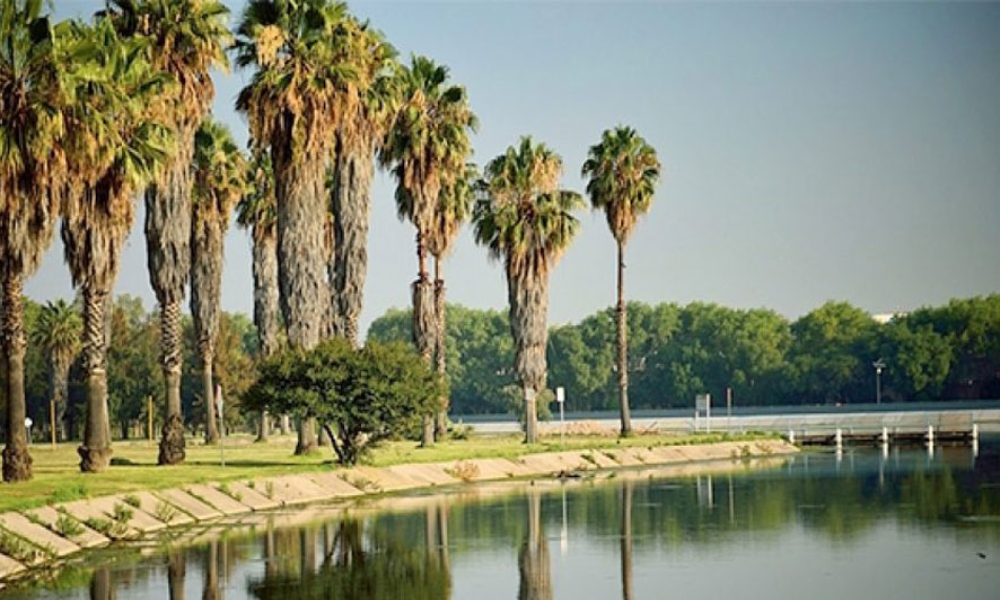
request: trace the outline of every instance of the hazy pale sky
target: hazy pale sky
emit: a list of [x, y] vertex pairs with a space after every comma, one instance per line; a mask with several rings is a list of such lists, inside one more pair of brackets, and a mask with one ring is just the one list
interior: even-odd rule
[[[704, 301], [737, 308], [768, 307], [794, 319], [828, 300], [846, 300], [874, 314], [941, 304], [952, 298], [1000, 292], [1000, 3], [922, 2], [509, 2], [505, 1], [399, 2], [350, 2], [350, 9], [383, 31], [404, 57], [421, 53], [449, 66], [454, 82], [465, 85], [482, 127], [474, 138], [475, 162], [483, 164], [528, 133], [564, 157], [564, 186], [583, 192], [580, 164], [603, 130], [619, 123], [635, 127], [659, 153], [664, 172], [651, 213], [639, 224], [627, 250], [626, 297], [650, 303]], [[581, 212], [581, 232], [551, 277], [550, 324], [573, 322], [615, 302], [615, 249], [601, 213]], [[416, 265], [412, 226], [396, 219], [390, 177], [377, 174], [374, 192], [363, 328], [391, 307], [407, 307]], [[505, 308], [506, 288], [501, 265], [489, 263], [466, 229], [445, 269], [449, 301], [477, 308]], [[235, 227], [227, 234], [223, 309], [253, 314], [249, 235]], [[140, 211], [127, 247], [116, 293], [139, 295], [152, 308]], [[37, 273], [27, 283], [26, 294], [37, 300], [73, 296], [58, 239]], [[215, 112], [245, 142], [247, 125], [231, 107], [249, 72], [218, 76]], [[57, 16], [88, 15], [104, 3], [94, 0], [55, 0]], [[244, 2], [232, 0], [232, 24], [238, 21]]]

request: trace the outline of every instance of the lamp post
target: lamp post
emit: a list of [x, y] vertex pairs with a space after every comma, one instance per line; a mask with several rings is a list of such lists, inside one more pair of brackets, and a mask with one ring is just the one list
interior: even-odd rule
[[881, 403], [881, 386], [880, 377], [882, 371], [886, 366], [883, 360], [880, 358], [872, 363], [876, 373], [876, 403], [879, 404]]

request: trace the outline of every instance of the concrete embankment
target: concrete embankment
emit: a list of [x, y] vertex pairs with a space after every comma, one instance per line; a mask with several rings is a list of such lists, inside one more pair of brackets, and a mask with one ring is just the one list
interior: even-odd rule
[[558, 476], [605, 470], [676, 466], [675, 475], [691, 474], [714, 464], [797, 453], [796, 447], [778, 439], [701, 445], [636, 448], [610, 448], [527, 455], [511, 459], [473, 459], [444, 463], [416, 464], [377, 468], [365, 466], [235, 482], [192, 484], [169, 490], [147, 491], [75, 501], [0, 515], [0, 590], [4, 582], [25, 575], [34, 569], [89, 548], [106, 545], [119, 540], [133, 540], [153, 535], [161, 530], [279, 508], [426, 488], [440, 488], [492, 481]]

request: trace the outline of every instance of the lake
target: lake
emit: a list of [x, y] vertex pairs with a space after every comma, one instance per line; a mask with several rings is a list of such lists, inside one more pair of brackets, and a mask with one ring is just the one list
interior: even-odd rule
[[978, 448], [848, 449], [843, 453], [812, 452], [761, 464], [716, 464], [699, 475], [682, 475], [680, 470], [624, 471], [584, 479], [508, 482], [391, 499], [276, 512], [212, 526], [175, 532], [171, 540], [96, 551], [72, 562], [29, 587], [3, 592], [4, 598], [134, 598], [273, 599], [282, 598], [507, 600], [700, 598], [916, 598], [995, 599], [1000, 597], [1000, 438], [984, 437]]

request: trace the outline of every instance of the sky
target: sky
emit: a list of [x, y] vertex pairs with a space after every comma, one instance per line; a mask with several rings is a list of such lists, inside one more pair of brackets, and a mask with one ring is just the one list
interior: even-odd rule
[[[644, 303], [705, 301], [735, 308], [770, 308], [793, 320], [831, 300], [846, 301], [874, 314], [945, 304], [950, 299], [1000, 292], [1000, 2], [685, 2], [457, 1], [364, 1], [348, 3], [352, 11], [383, 32], [404, 58], [421, 53], [449, 67], [453, 82], [465, 86], [481, 125], [472, 142], [480, 166], [528, 134], [563, 156], [565, 188], [585, 191], [579, 168], [603, 130], [620, 124], [634, 127], [657, 151], [663, 167], [652, 210], [637, 226], [626, 252], [626, 297]], [[573, 323], [615, 302], [615, 246], [602, 213], [580, 212], [580, 233], [551, 275], [549, 324]], [[406, 308], [417, 267], [412, 226], [396, 219], [391, 178], [379, 172], [375, 179], [362, 330], [391, 307]], [[502, 266], [489, 261], [466, 228], [444, 269], [449, 301], [470, 307], [505, 309], [507, 296]], [[250, 238], [234, 226], [227, 235], [222, 304], [225, 310], [253, 314]], [[140, 296], [150, 310], [156, 303], [147, 277], [142, 202], [127, 245], [116, 293]], [[58, 238], [38, 271], [26, 284], [26, 295], [40, 301], [73, 295]], [[218, 74], [214, 113], [245, 144], [246, 122], [232, 107], [250, 72]], [[87, 16], [104, 3], [93, 0], [54, 0], [57, 17]], [[244, 2], [231, 0], [232, 25], [238, 21]]]

